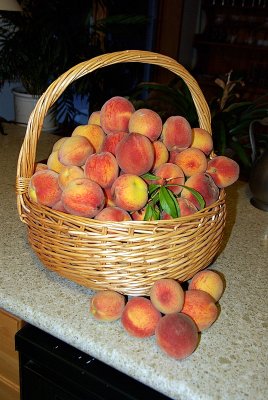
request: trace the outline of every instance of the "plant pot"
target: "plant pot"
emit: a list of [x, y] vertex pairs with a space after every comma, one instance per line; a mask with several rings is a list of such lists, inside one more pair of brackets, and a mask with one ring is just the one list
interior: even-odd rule
[[[40, 96], [36, 95], [36, 96], [28, 94], [23, 88], [15, 88], [11, 91], [13, 92], [14, 100], [15, 122], [20, 125], [27, 126], [30, 115], [34, 108]], [[53, 131], [57, 129], [56, 121], [55, 116], [52, 110], [49, 110], [44, 120], [42, 131]]]

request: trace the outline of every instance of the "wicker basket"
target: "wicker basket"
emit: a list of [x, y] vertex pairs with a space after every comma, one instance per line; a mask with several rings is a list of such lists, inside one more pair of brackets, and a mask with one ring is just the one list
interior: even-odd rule
[[140, 221], [104, 222], [66, 214], [30, 201], [27, 193], [29, 181], [34, 172], [37, 143], [41, 132], [44, 118], [48, 110], [73, 81], [97, 69], [122, 62], [135, 62], [151, 64], [166, 68], [182, 78], [190, 90], [198, 114], [199, 126], [211, 132], [210, 110], [197, 83], [184, 67], [174, 60], [166, 56], [151, 52], [131, 50], [102, 55], [74, 66], [52, 83], [40, 98], [30, 117], [18, 160], [16, 189], [17, 193], [18, 212], [22, 221], [27, 224], [29, 242], [43, 264], [50, 269], [74, 282], [95, 290], [111, 289], [127, 295], [147, 295], [154, 281], [161, 278], [175, 278], [182, 282], [188, 280], [198, 271], [207, 267], [215, 258], [221, 245], [226, 216], [225, 193], [222, 189], [217, 202], [191, 216], [162, 221]]

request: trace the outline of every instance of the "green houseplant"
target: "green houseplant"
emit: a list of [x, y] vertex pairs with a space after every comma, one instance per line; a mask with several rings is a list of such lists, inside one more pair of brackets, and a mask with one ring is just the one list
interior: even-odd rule
[[[23, 11], [21, 13], [1, 12], [0, 43], [0, 76], [2, 81], [20, 81], [25, 92], [34, 96], [39, 96], [44, 92], [51, 81], [75, 64], [99, 53], [100, 49], [98, 41], [90, 29], [93, 2], [80, 0], [76, 2], [57, 0], [21, 0], [20, 3]], [[61, 117], [71, 118], [74, 111], [72, 100], [73, 90], [72, 88], [57, 105], [58, 111]], [[81, 84], [74, 90], [80, 93], [86, 92], [87, 88]]]

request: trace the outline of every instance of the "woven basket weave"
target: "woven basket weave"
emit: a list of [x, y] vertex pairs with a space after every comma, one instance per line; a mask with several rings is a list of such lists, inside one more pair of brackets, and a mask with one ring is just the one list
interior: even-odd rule
[[18, 160], [16, 185], [18, 212], [21, 220], [27, 224], [29, 242], [43, 264], [50, 269], [74, 282], [95, 290], [111, 289], [127, 295], [147, 295], [154, 281], [163, 278], [175, 278], [182, 282], [191, 278], [196, 272], [205, 268], [215, 259], [221, 245], [226, 215], [225, 192], [221, 189], [219, 198], [215, 203], [191, 216], [178, 218], [172, 220], [150, 221], [105, 222], [63, 213], [30, 201], [28, 194], [29, 181], [34, 172], [37, 143], [41, 133], [44, 118], [48, 110], [57, 100], [69, 84], [94, 70], [118, 63], [133, 62], [152, 64], [165, 68], [182, 78], [190, 90], [198, 115], [200, 127], [205, 129], [211, 133], [211, 122], [209, 108], [197, 83], [184, 67], [174, 60], [164, 55], [145, 51], [130, 50], [112, 53], [99, 56], [75, 66], [63, 74], [48, 87], [39, 100], [29, 119], [25, 137]]

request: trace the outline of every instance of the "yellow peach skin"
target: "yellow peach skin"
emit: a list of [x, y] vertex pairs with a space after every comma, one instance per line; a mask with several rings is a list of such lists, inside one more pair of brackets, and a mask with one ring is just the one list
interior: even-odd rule
[[148, 192], [147, 185], [144, 180], [140, 177], [136, 175], [128, 174], [123, 174], [118, 177], [112, 185], [111, 190], [112, 198], [116, 205], [117, 206], [127, 211], [135, 211], [139, 210], [144, 207], [147, 202], [148, 198]]
[[216, 302], [220, 299], [223, 293], [224, 289], [224, 284], [223, 280], [219, 274], [211, 270], [203, 270], [194, 275], [189, 284], [189, 289], [197, 289], [202, 290], [208, 293], [213, 297]]
[[90, 124], [86, 125], [80, 125], [75, 128], [72, 134], [72, 136], [82, 136], [88, 139], [93, 148], [93, 152], [97, 153], [101, 151], [102, 146], [106, 136], [103, 130], [99, 125], [95, 124]]

